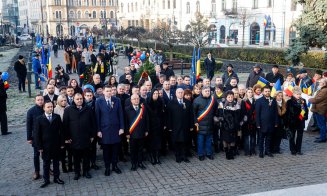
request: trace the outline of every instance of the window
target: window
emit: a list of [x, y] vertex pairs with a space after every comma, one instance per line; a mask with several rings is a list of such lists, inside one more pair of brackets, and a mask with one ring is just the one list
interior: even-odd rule
[[131, 26], [131, 22], [132, 21], [128, 20], [128, 26]]
[[253, 9], [257, 9], [258, 7], [258, 0], [253, 0], [253, 4], [252, 7]]
[[74, 11], [72, 10], [69, 11], [69, 16], [70, 18], [74, 18], [75, 16]]
[[136, 25], [137, 27], [139, 23], [138, 22], [140, 21], [136, 20]]
[[73, 0], [68, 0], [68, 4], [69, 6], [73, 6]]
[[173, 0], [173, 9], [176, 9], [176, 0]]
[[163, 0], [162, 3], [162, 9], [165, 9], [165, 0]]
[[110, 18], [114, 18], [114, 12], [112, 11], [110, 11]]
[[112, 0], [109, 0], [109, 6], [112, 6], [113, 3]]
[[190, 2], [187, 2], [186, 7], [186, 13], [189, 14], [190, 14]]
[[232, 10], [235, 11], [237, 10], [237, 0], [233, 0], [233, 5], [232, 3], [233, 7], [232, 5]]
[[296, 0], [292, 0], [291, 3], [291, 11], [296, 11], [297, 3], [297, 1]]
[[56, 6], [60, 6], [61, 4], [61, 0], [55, 0], [55, 4]]
[[81, 6], [82, 4], [82, 0], [78, 0], [78, 6]]
[[167, 3], [167, 8], [170, 9], [170, 0], [168, 0]]
[[211, 0], [213, 1], [211, 2], [212, 6], [211, 5], [212, 9], [211, 11], [214, 15], [216, 12], [216, 1], [215, 0]]
[[130, 10], [129, 3], [127, 4], [128, 8], [128, 12], [130, 12]]
[[90, 16], [88, 11], [85, 11], [85, 18], [89, 18]]
[[106, 6], [106, 0], [100, 0], [100, 6]]
[[94, 18], [98, 17], [97, 16], [96, 11], [93, 11], [92, 16]]
[[123, 13], [123, 9], [124, 5], [125, 4], [121, 3], [121, 13]]
[[225, 0], [221, 0], [221, 9], [222, 11], [226, 10], [226, 4]]
[[89, 6], [89, 0], [84, 0], [84, 6]]
[[199, 14], [200, 10], [200, 2], [198, 0], [196, 3], [196, 12], [198, 12]]
[[97, 4], [96, 5], [97, 0], [92, 0], [92, 6], [96, 6]]
[[105, 11], [101, 11], [100, 14], [101, 18], [106, 18], [106, 12]]
[[61, 12], [62, 11], [56, 11], [55, 14], [55, 16], [57, 19], [62, 17]]
[[270, 8], [271, 6], [272, 8], [272, 0], [268, 0], [268, 5], [266, 6]]
[[134, 10], [134, 5], [135, 4], [131, 3], [131, 12], [135, 11]]
[[135, 10], [137, 13], [138, 9], [138, 6], [136, 1], [135, 6]]

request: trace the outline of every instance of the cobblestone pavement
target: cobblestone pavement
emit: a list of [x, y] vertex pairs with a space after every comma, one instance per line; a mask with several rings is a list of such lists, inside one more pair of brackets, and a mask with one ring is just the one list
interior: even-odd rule
[[130, 171], [130, 163], [118, 163], [123, 173], [119, 175], [113, 174], [108, 177], [104, 177], [104, 167], [101, 152], [98, 152], [98, 163], [102, 168], [97, 171], [90, 170], [93, 176], [90, 180], [83, 178], [77, 181], [73, 181], [73, 173], [65, 174], [61, 174], [61, 178], [65, 181], [65, 186], [53, 184], [43, 190], [39, 188], [43, 180], [33, 181], [31, 180], [33, 169], [32, 147], [26, 143], [26, 136], [24, 127], [10, 130], [14, 133], [7, 136], [0, 136], [0, 142], [1, 146], [0, 151], [0, 194], [9, 195], [235, 195], [259, 192], [313, 184], [322, 183], [327, 181], [327, 158], [326, 156], [327, 144], [317, 144], [313, 143], [315, 135], [308, 133], [304, 133], [303, 156], [292, 156], [287, 149], [288, 142], [285, 139], [282, 143], [284, 153], [273, 158], [266, 157], [262, 160], [257, 157], [246, 157], [242, 155], [238, 156], [235, 160], [227, 161], [224, 157], [222, 153], [215, 155], [215, 160], [212, 161], [207, 159], [201, 162], [194, 157], [190, 159], [192, 163], [176, 163], [172, 153], [168, 156], [162, 158], [162, 164], [153, 166], [148, 162], [146, 162], [147, 170], [143, 171], [139, 170], [135, 172]]

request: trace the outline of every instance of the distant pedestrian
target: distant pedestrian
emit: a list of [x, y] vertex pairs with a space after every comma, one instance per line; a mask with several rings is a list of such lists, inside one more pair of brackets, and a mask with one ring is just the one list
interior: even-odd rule
[[18, 79], [18, 84], [19, 92], [26, 92], [25, 89], [25, 79], [26, 81], [27, 70], [24, 58], [22, 55], [19, 55], [18, 61], [14, 63], [14, 69], [16, 72]]
[[216, 62], [215, 64], [215, 60], [216, 59], [212, 58], [212, 54], [209, 52], [207, 55], [207, 57], [204, 62], [204, 65], [206, 70], [207, 78], [211, 79], [209, 80], [211, 81], [214, 75], [215, 66]]
[[7, 98], [7, 94], [5, 89], [3, 80], [2, 79], [2, 72], [0, 72], [0, 113], [1, 131], [2, 135], [12, 134], [10, 133], [12, 132], [8, 132], [7, 113], [6, 115], [7, 107], [6, 102]]

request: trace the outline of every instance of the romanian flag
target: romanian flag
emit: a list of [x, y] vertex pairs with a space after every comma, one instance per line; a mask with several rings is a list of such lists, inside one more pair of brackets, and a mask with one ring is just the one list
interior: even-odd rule
[[191, 83], [192, 86], [196, 84], [196, 48], [194, 47], [192, 58], [191, 73], [191, 80], [192, 78]]
[[4, 87], [6, 91], [10, 86], [8, 82], [9, 81], [4, 81]]
[[134, 120], [132, 124], [131, 125], [129, 131], [131, 135], [132, 133], [136, 127], [139, 123], [143, 116], [144, 110], [144, 105], [142, 105], [137, 116]]
[[306, 84], [305, 83], [302, 87], [302, 91], [303, 93], [308, 95], [308, 88]]
[[201, 71], [200, 58], [201, 58], [200, 47], [198, 50], [198, 55], [196, 67], [196, 79], [199, 79], [201, 75]]
[[290, 97], [293, 95], [293, 88], [295, 88], [291, 85], [288, 85], [287, 88], [284, 89], [285, 94]]
[[271, 96], [274, 97], [277, 91], [281, 91], [282, 90], [281, 85], [280, 79], [278, 79], [276, 83], [274, 85], [271, 92]]
[[84, 74], [81, 74], [79, 77], [80, 79], [84, 79]]
[[262, 87], [266, 86], [269, 82], [264, 78], [260, 76], [257, 82], [257, 84], [258, 84]]
[[307, 95], [311, 96], [313, 94], [314, 84], [313, 84], [309, 86], [307, 92], [308, 94]]
[[299, 119], [302, 120], [303, 120], [305, 113], [305, 111], [302, 107], [301, 112], [299, 116]]
[[49, 45], [48, 54], [48, 63], [47, 61], [48, 69], [48, 78], [52, 78], [52, 69], [51, 54], [50, 47]]

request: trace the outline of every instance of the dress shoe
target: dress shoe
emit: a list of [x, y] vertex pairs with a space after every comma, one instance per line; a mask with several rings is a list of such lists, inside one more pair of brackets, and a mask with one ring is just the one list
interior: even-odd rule
[[55, 178], [57, 179], [54, 179], [54, 183], [60, 184], [64, 184], [64, 181], [59, 178]]
[[263, 152], [260, 152], [259, 155], [260, 158], [264, 158], [264, 156]]
[[137, 166], [134, 164], [132, 164], [131, 171], [136, 171], [137, 170]]
[[83, 172], [83, 177], [88, 178], [88, 179], [92, 178], [92, 177], [88, 171], [84, 171], [86, 172]]
[[79, 173], [75, 173], [74, 178], [74, 180], [78, 180], [80, 178], [80, 174]]
[[105, 176], [110, 176], [110, 168], [106, 168], [105, 171]]
[[143, 163], [139, 163], [138, 166], [140, 168], [143, 170], [147, 169], [146, 168]]
[[325, 139], [323, 140], [320, 139], [316, 140], [313, 142], [318, 143], [326, 143], [327, 140]]
[[207, 158], [211, 160], [214, 160], [214, 156], [212, 155], [207, 155]]
[[296, 155], [296, 152], [294, 151], [291, 152], [292, 155]]
[[180, 158], [176, 158], [176, 162], [179, 163], [183, 162], [182, 161]]
[[301, 152], [297, 152], [297, 155], [303, 155], [303, 153]]
[[182, 160], [187, 163], [190, 163], [189, 159], [185, 158]]
[[44, 188], [48, 186], [50, 183], [49, 181], [45, 181], [40, 187], [40, 188]]
[[6, 133], [2, 133], [2, 135], [8, 135], [13, 133], [11, 132], [4, 132]]
[[205, 160], [205, 156], [199, 156], [199, 160], [201, 161]]
[[40, 175], [39, 172], [35, 172], [33, 175], [33, 180], [37, 180], [40, 179]]
[[119, 170], [118, 166], [114, 166], [112, 170], [113, 171], [118, 174], [121, 174], [122, 173], [120, 169]]
[[274, 157], [272, 153], [267, 153], [267, 156], [270, 157]]
[[98, 167], [95, 163], [92, 163], [91, 168], [95, 170], [98, 170], [99, 169], [99, 165]]

